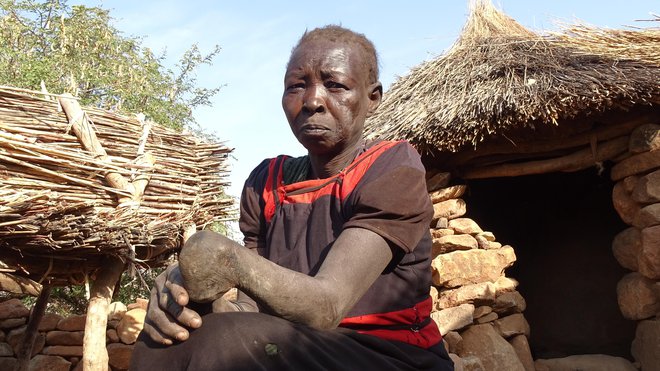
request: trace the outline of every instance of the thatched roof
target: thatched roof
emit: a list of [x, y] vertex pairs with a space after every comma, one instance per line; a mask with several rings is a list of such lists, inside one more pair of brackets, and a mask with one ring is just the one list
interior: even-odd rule
[[366, 132], [369, 137], [410, 140], [421, 152], [456, 151], [466, 146], [473, 147], [491, 136], [502, 135], [513, 129], [557, 125], [564, 120], [611, 110], [628, 110], [635, 106], [659, 104], [660, 100], [660, 28], [609, 30], [580, 25], [570, 27], [559, 33], [540, 35], [525, 28], [495, 8], [487, 0], [473, 1], [470, 15], [459, 38], [446, 54], [421, 64], [395, 83], [386, 93], [382, 105], [366, 123]]
[[[139, 264], [152, 265], [164, 259], [180, 247], [182, 230], [194, 224], [198, 228], [213, 222], [233, 218], [233, 201], [223, 196], [223, 187], [227, 186], [227, 156], [232, 150], [222, 143], [213, 143], [135, 118], [87, 107], [84, 111], [101, 145], [107, 153], [106, 161], [84, 149], [57, 101], [14, 89], [0, 88], [0, 271], [26, 275], [34, 280], [59, 284], [79, 282], [96, 271], [104, 256], [114, 256]], [[106, 179], [109, 173], [120, 176], [135, 185], [148, 179], [144, 194], [130, 202], [118, 205], [120, 199], [132, 196], [125, 190], [111, 186]], [[154, 164], [140, 160], [147, 156]]]

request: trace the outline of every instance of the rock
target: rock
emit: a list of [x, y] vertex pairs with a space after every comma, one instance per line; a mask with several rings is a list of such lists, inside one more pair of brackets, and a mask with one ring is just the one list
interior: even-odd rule
[[13, 318], [21, 318], [29, 316], [29, 309], [18, 299], [10, 299], [0, 303], [0, 320], [8, 319]]
[[660, 225], [660, 203], [656, 203], [641, 208], [635, 216], [633, 221], [633, 225], [638, 228], [642, 229], [648, 227], [656, 225]]
[[0, 342], [4, 342], [6, 339], [6, 335], [4, 331], [0, 331]]
[[469, 218], [458, 218], [449, 220], [449, 228], [453, 229], [457, 234], [466, 234], [475, 235], [483, 232], [479, 225], [473, 220]]
[[574, 355], [563, 358], [549, 359], [537, 359], [534, 364], [537, 370], [541, 370], [546, 369], [552, 371], [573, 371], [577, 370], [584, 371], [638, 371], [629, 361], [624, 358], [600, 354], [589, 354], [587, 355]]
[[491, 324], [481, 324], [471, 326], [461, 334], [463, 338], [457, 353], [461, 357], [474, 356], [479, 358], [483, 365], [484, 370], [493, 371], [523, 371], [524, 367], [518, 358], [513, 347], [496, 332]]
[[656, 318], [656, 319], [638, 322], [634, 340], [633, 340], [631, 348], [631, 352], [633, 356], [641, 365], [641, 369], [645, 371], [650, 370], [655, 371], [660, 370], [660, 319]]
[[446, 228], [437, 228], [431, 230], [431, 234], [434, 239], [440, 238], [446, 236], [455, 234], [454, 230]]
[[458, 306], [465, 303], [482, 302], [491, 302], [495, 299], [496, 293], [496, 288], [495, 284], [488, 282], [483, 282], [478, 284], [462, 286], [456, 289], [439, 291], [438, 295], [437, 306], [436, 308], [441, 309]]
[[[7, 336], [7, 342], [12, 348], [15, 354], [18, 353], [19, 347], [21, 346], [25, 331], [26, 327], [25, 326], [11, 330]], [[33, 356], [41, 352], [44, 347], [45, 343], [45, 335], [42, 333], [37, 333], [33, 346], [31, 355]]]
[[470, 235], [466, 234], [457, 235], [447, 235], [443, 237], [433, 239], [432, 250], [432, 256], [436, 256], [440, 254], [445, 254], [454, 251], [460, 250], [464, 250], [477, 249], [478, 244], [475, 238]]
[[635, 216], [640, 209], [642, 205], [634, 200], [629, 192], [626, 192], [622, 182], [617, 182], [614, 187], [612, 193], [613, 206], [623, 221], [627, 224], [632, 225]]
[[524, 335], [529, 337], [530, 333], [530, 327], [528, 323], [522, 313], [516, 313], [499, 319], [494, 322], [495, 328], [500, 335], [501, 336], [507, 339], [514, 336], [519, 335]]
[[14, 354], [14, 352], [12, 348], [9, 344], [4, 342], [0, 342], [0, 357], [4, 357], [13, 356]]
[[654, 124], [645, 124], [634, 129], [630, 136], [629, 143], [629, 151], [633, 153], [640, 153], [652, 151], [660, 149], [660, 125]]
[[463, 369], [465, 371], [487, 371], [484, 366], [482, 362], [478, 357], [474, 356], [461, 357]]
[[107, 349], [109, 360], [109, 364], [113, 370], [128, 370], [129, 364], [130, 364], [131, 356], [133, 350], [133, 346], [128, 345], [119, 343], [115, 343], [107, 345]]
[[429, 195], [433, 204], [451, 199], [460, 198], [464, 194], [467, 187], [466, 185], [455, 185], [439, 189], [436, 191], [430, 193]]
[[632, 175], [627, 177], [622, 180], [624, 188], [628, 193], [632, 193], [640, 177], [636, 175]]
[[464, 200], [460, 199], [452, 199], [437, 203], [433, 205], [434, 213], [433, 219], [436, 220], [440, 218], [454, 219], [465, 215], [466, 211], [466, 204]]
[[528, 341], [526, 336], [522, 335], [517, 335], [512, 337], [509, 341], [526, 371], [535, 371], [534, 361], [531, 352]]
[[120, 342], [116, 329], [108, 329], [106, 332], [106, 343], [116, 343]]
[[56, 328], [63, 331], [84, 331], [86, 318], [86, 315], [71, 315], [73, 316], [66, 317], [59, 321]]
[[107, 328], [109, 328], [116, 329], [118, 326], [120, 322], [120, 320], [109, 320], [107, 324]]
[[84, 331], [51, 331], [46, 334], [46, 345], [83, 345]]
[[479, 324], [491, 322], [497, 320], [499, 317], [497, 313], [493, 312], [491, 312], [486, 315], [479, 318], [475, 320], [476, 321], [474, 322]]
[[621, 279], [617, 285], [617, 300], [622, 314], [625, 318], [633, 320], [639, 320], [648, 318], [656, 314], [660, 308], [660, 304], [654, 290], [654, 281], [647, 278], [636, 272], [628, 274]]
[[647, 172], [648, 171], [660, 167], [660, 152], [656, 151], [651, 152], [645, 152], [631, 156], [622, 160], [612, 167], [610, 174], [611, 180], [618, 181], [628, 176]]
[[498, 293], [492, 305], [493, 310], [498, 314], [503, 315], [513, 313], [519, 313], [523, 312], [526, 308], [526, 301], [518, 291], [510, 291], [508, 292]]
[[29, 366], [29, 371], [41, 371], [45, 370], [52, 371], [69, 371], [72, 363], [63, 358], [58, 356], [38, 355], [30, 359]]
[[480, 318], [492, 312], [494, 310], [489, 306], [480, 306], [476, 308], [473, 314], [473, 317], [476, 319]]
[[[645, 203], [655, 203], [660, 202], [660, 170], [657, 170], [640, 178], [637, 183], [632, 193], [632, 197], [636, 202]], [[658, 152], [656, 156], [660, 157], [660, 152]]]
[[443, 338], [446, 342], [448, 346], [450, 354], [451, 353], [455, 353], [456, 350], [462, 339], [461, 335], [457, 332], [453, 331], [450, 331], [443, 335]]
[[456, 371], [464, 371], [463, 360], [457, 355], [453, 353], [449, 353], [449, 356], [453, 363], [453, 370]]
[[615, 257], [621, 266], [630, 270], [634, 271], [638, 270], [638, 260], [642, 248], [641, 231], [634, 227], [630, 227], [619, 233], [615, 237], [612, 244], [612, 250]]
[[479, 283], [484, 282], [495, 282], [499, 277], [503, 275], [504, 269], [512, 265], [516, 259], [513, 248], [509, 246], [496, 250], [483, 250], [477, 249], [465, 251], [456, 251], [437, 256], [432, 262], [433, 274], [433, 283], [438, 286], [442, 286], [450, 288], [459, 286]]
[[138, 308], [144, 309], [146, 312], [148, 305], [148, 299], [140, 298], [136, 298], [136, 300], [135, 302], [130, 304], [127, 306], [127, 310], [130, 310]]
[[457, 330], [469, 325], [472, 324], [473, 320], [474, 305], [470, 304], [462, 304], [462, 305], [445, 309], [431, 313], [431, 317], [435, 322], [443, 335], [453, 330]]
[[16, 358], [12, 357], [0, 357], [0, 370], [16, 370], [18, 366], [18, 362]]
[[24, 318], [9, 318], [2, 320], [0, 320], [0, 329], [10, 329], [14, 328], [19, 327], [26, 324], [27, 322], [27, 317], [22, 317]]
[[448, 185], [451, 178], [451, 174], [447, 172], [440, 172], [433, 175], [426, 181], [427, 187], [427, 192], [432, 192], [444, 187]]
[[501, 276], [495, 282], [496, 289], [498, 293], [514, 291], [518, 285], [518, 281], [512, 278]]
[[494, 241], [490, 241], [489, 240], [487, 249], [492, 250], [498, 249], [502, 247], [502, 244], [498, 242]]
[[44, 348], [42, 353], [46, 355], [54, 355], [66, 357], [82, 357], [83, 353], [83, 346], [74, 346], [56, 345], [53, 346], [48, 346]]
[[487, 241], [492, 242], [494, 242], [496, 239], [493, 233], [488, 231], [485, 231], [480, 233], [477, 235], [484, 237]]
[[641, 231], [641, 242], [642, 246], [638, 260], [639, 272], [646, 277], [651, 279], [660, 280], [660, 225], [646, 228]]
[[436, 224], [435, 228], [442, 229], [448, 229], [448, 219], [443, 217], [438, 219]]
[[117, 333], [121, 341], [126, 344], [134, 344], [143, 327], [146, 314], [146, 310], [139, 308], [128, 310], [117, 327]]
[[121, 302], [114, 302], [110, 303], [108, 315], [108, 320], [121, 320], [121, 319], [128, 309], [127, 308], [125, 304]]
[[54, 313], [45, 313], [41, 320], [39, 324], [38, 330], [44, 332], [44, 331], [48, 331], [55, 330], [59, 321], [63, 318], [61, 315]]

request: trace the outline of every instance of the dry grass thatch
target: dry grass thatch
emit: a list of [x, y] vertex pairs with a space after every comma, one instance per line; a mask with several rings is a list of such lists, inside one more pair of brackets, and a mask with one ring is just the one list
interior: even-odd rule
[[[233, 201], [223, 196], [223, 187], [227, 186], [227, 157], [231, 149], [220, 143], [209, 143], [157, 125], [148, 125], [137, 119], [91, 108], [84, 109], [100, 143], [108, 155], [106, 160], [84, 150], [57, 102], [14, 89], [0, 87], [0, 271], [21, 274], [45, 283], [58, 284], [76, 283], [93, 274], [105, 256], [115, 256], [141, 264], [152, 265], [164, 259], [180, 247], [182, 230], [194, 224], [199, 228], [209, 223], [233, 218]], [[135, 203], [118, 206], [118, 199], [128, 196], [126, 191], [109, 186], [105, 176], [110, 172], [121, 175], [130, 182], [149, 179], [143, 196]], [[139, 159], [147, 155], [154, 160], [153, 166]]]
[[632, 106], [657, 104], [660, 100], [660, 27], [630, 30], [606, 30], [582, 25], [572, 26], [559, 33], [540, 35], [525, 28], [495, 8], [487, 0], [478, 0], [472, 3], [471, 13], [459, 39], [445, 55], [421, 64], [395, 83], [388, 91], [380, 108], [366, 123], [366, 132], [369, 137], [380, 137], [388, 139], [407, 139], [423, 152], [456, 151], [467, 145], [475, 146], [486, 138], [518, 128], [533, 128], [542, 125], [556, 125], [561, 121], [584, 115], [611, 110], [629, 110]]

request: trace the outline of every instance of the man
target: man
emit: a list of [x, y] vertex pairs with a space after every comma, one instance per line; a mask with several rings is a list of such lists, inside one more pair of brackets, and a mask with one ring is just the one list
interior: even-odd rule
[[[364, 121], [379, 106], [382, 94], [375, 48], [364, 36], [338, 26], [328, 26], [305, 33], [292, 52], [285, 75], [282, 105], [293, 133], [309, 154], [295, 159], [283, 156], [263, 161], [250, 175], [242, 193], [240, 224], [245, 247], [212, 232], [200, 232], [192, 236], [180, 254], [180, 265], [170, 267], [158, 279], [151, 298], [146, 325], [134, 352], [131, 369], [226, 369], [447, 370], [454, 369], [443, 347], [437, 326], [430, 318], [430, 255], [431, 241], [428, 228], [433, 211], [425, 188], [424, 170], [417, 153], [406, 142], [365, 142], [362, 136]], [[213, 313], [202, 317], [189, 306], [189, 298], [196, 302], [212, 302]], [[219, 297], [232, 286], [240, 289], [238, 301], [230, 302]]]

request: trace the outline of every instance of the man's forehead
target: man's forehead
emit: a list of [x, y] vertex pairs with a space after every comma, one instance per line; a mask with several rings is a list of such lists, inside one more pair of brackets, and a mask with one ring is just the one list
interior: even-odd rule
[[305, 65], [332, 65], [339, 68], [342, 64], [346, 69], [358, 69], [364, 65], [364, 57], [360, 50], [355, 44], [346, 42], [337, 42], [326, 40], [312, 40], [299, 45], [292, 54], [288, 65], [289, 69], [302, 67]]

